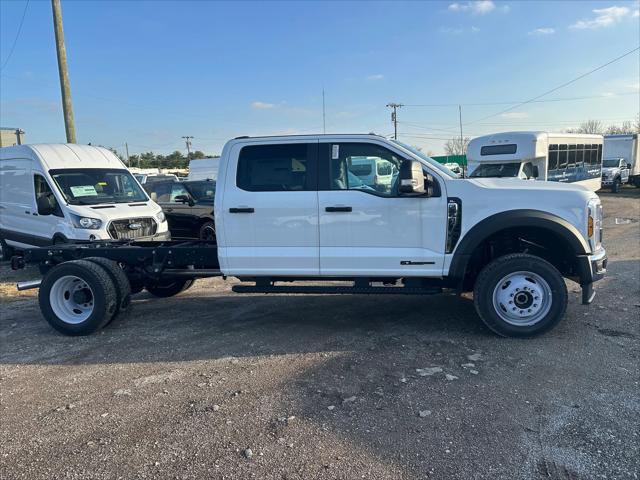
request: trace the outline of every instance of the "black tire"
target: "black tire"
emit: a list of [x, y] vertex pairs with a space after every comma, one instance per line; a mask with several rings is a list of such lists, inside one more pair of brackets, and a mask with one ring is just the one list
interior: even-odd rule
[[620, 178], [615, 178], [611, 187], [611, 192], [614, 193], [618, 193], [621, 187], [621, 180]]
[[216, 237], [215, 224], [213, 221], [207, 221], [200, 226], [199, 233], [199, 239], [201, 240], [216, 241]]
[[160, 298], [166, 298], [174, 296], [186, 290], [192, 286], [195, 280], [191, 279], [185, 280], [178, 280], [167, 282], [160, 282], [146, 285], [147, 291], [153, 295]]
[[[72, 336], [87, 335], [95, 332], [104, 326], [112, 319], [117, 307], [117, 295], [115, 286], [106, 270], [101, 266], [86, 260], [74, 260], [59, 264], [51, 269], [43, 279], [39, 292], [39, 303], [42, 314], [50, 325], [61, 333]], [[69, 282], [68, 277], [74, 277], [87, 285], [89, 289], [88, 303], [91, 307], [89, 315], [83, 319], [74, 319], [74, 323], [64, 318], [58, 315], [50, 302], [70, 298], [75, 302], [82, 303], [82, 300], [75, 300], [75, 294], [70, 293], [71, 288], [65, 290], [64, 283]], [[86, 296], [85, 289], [76, 289]], [[57, 291], [61, 293], [60, 297], [56, 296]], [[52, 294], [54, 287], [56, 291]]]
[[90, 261], [99, 265], [107, 272], [115, 286], [117, 301], [116, 310], [112, 318], [109, 322], [110, 324], [116, 317], [125, 315], [131, 304], [131, 297], [132, 293], [130, 283], [125, 273], [115, 261], [100, 257], [89, 257], [84, 259]]
[[0, 260], [3, 261], [7, 261], [11, 259], [11, 258], [14, 254], [14, 249], [8, 245], [6, 244], [5, 240], [0, 238]]
[[[557, 325], [564, 315], [567, 307], [568, 297], [566, 285], [560, 272], [551, 264], [542, 258], [527, 254], [508, 254], [495, 259], [483, 268], [476, 280], [474, 290], [474, 302], [477, 313], [490, 330], [499, 335], [507, 337], [531, 337], [544, 333]], [[522, 281], [525, 287], [517, 289], [516, 296], [522, 299], [519, 307], [513, 294], [508, 290], [510, 286], [514, 290]], [[524, 312], [524, 316], [509, 321], [504, 319]], [[541, 296], [542, 300], [535, 300], [540, 291], [550, 293]], [[497, 300], [505, 296], [514, 300], [502, 302]], [[505, 281], [511, 274], [515, 277], [511, 280]], [[515, 310], [515, 312], [505, 309], [505, 303], [507, 308]], [[534, 314], [527, 314], [533, 310]]]

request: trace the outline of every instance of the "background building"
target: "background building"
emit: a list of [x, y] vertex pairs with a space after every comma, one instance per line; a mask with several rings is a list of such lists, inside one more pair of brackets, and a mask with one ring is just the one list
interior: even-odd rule
[[25, 141], [25, 133], [22, 129], [18, 128], [8, 128], [0, 127], [0, 147], [3, 147], [23, 144]]

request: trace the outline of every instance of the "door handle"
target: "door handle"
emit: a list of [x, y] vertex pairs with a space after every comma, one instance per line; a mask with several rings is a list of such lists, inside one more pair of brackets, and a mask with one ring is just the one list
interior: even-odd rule
[[229, 211], [231, 213], [254, 213], [254, 208], [248, 207], [243, 207], [239, 208], [235, 207], [237, 208], [230, 208]]
[[325, 210], [327, 212], [352, 212], [352, 207], [348, 206], [334, 206], [332, 207], [326, 207]]
[[28, 210], [26, 210], [24, 211], [25, 215], [31, 215], [31, 212]]
[[172, 212], [173, 210], [173, 208], [166, 208], [165, 211], [168, 212]]

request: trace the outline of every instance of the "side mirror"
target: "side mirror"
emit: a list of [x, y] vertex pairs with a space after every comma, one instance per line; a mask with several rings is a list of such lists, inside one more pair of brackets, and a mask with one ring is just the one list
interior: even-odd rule
[[533, 178], [537, 179], [539, 176], [539, 167], [537, 166], [533, 166], [532, 169], [532, 178]]
[[175, 202], [187, 203], [191, 206], [193, 206], [195, 204], [189, 195], [177, 195], [174, 199]]
[[425, 188], [425, 174], [423, 173], [422, 164], [417, 161], [409, 161], [407, 160], [402, 163], [400, 167], [399, 178], [399, 192], [403, 194], [414, 195], [421, 195], [426, 193]]
[[627, 165], [626, 163], [626, 168], [630, 170], [631, 170], [632, 167], [630, 163], [628, 163]]
[[56, 210], [55, 204], [55, 200], [54, 200], [52, 195], [42, 195], [37, 198], [37, 210], [39, 215], [46, 216], [54, 214]]

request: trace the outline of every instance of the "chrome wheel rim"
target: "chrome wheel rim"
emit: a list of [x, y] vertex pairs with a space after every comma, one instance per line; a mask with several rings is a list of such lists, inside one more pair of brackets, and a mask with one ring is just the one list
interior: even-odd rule
[[548, 283], [540, 275], [526, 271], [518, 271], [507, 275], [498, 282], [493, 292], [493, 308], [501, 319], [514, 326], [531, 326], [541, 321], [548, 313], [552, 304], [552, 293]]
[[57, 279], [52, 286], [50, 291], [49, 298], [51, 307], [56, 316], [62, 321], [69, 324], [79, 324], [87, 320], [93, 312], [94, 308], [94, 293], [84, 280], [76, 276], [68, 275]]

